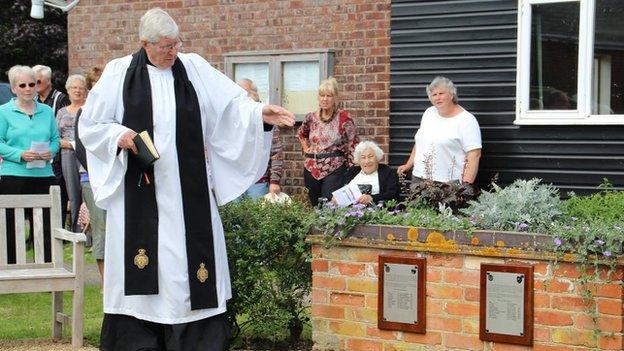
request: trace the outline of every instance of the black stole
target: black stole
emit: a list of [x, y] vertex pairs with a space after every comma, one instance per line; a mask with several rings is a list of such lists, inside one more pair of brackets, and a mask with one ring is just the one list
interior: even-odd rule
[[[176, 105], [176, 143], [183, 204], [188, 271], [192, 310], [218, 307], [214, 252], [209, 193], [205, 163], [205, 155], [199, 103], [196, 93], [182, 63], [178, 57], [172, 67]], [[158, 182], [154, 177], [153, 165], [146, 170], [140, 168], [138, 163], [130, 154], [124, 182], [125, 208], [125, 240], [124, 244], [125, 282], [125, 295], [149, 295], [158, 294], [158, 212], [154, 185]], [[146, 129], [153, 139], [153, 126], [151, 88], [147, 65], [149, 61], [143, 48], [134, 55], [125, 76], [123, 91], [124, 114], [122, 124], [138, 133]], [[178, 233], [163, 233], [163, 235], [178, 235]], [[149, 182], [145, 182], [145, 177], [149, 178]]]

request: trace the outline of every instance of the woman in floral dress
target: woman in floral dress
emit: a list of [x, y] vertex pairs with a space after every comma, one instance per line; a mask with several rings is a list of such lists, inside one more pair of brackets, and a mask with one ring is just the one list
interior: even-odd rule
[[304, 120], [298, 131], [298, 137], [301, 144], [305, 159], [304, 166], [304, 181], [311, 203], [316, 206], [320, 198], [331, 199], [333, 192], [344, 184], [344, 175], [348, 167], [353, 166], [353, 151], [358, 142], [358, 138], [354, 122], [347, 111], [337, 108], [338, 94], [338, 85], [335, 78], [331, 77], [322, 81], [319, 87], [319, 109], [306, 115]]

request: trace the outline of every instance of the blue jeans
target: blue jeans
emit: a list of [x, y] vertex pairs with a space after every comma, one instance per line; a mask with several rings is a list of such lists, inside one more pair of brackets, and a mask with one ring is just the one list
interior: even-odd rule
[[238, 201], [242, 200], [242, 198], [247, 197], [248, 197], [255, 201], [261, 198], [269, 192], [269, 185], [268, 181], [263, 183], [258, 183], [254, 184], [247, 189], [242, 195], [235, 200], [233, 201]]

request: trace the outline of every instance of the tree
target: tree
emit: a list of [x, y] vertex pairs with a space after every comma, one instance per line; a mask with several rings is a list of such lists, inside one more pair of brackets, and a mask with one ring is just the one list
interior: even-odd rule
[[31, 66], [38, 64], [43, 64], [51, 67], [53, 71], [53, 83], [55, 88], [64, 90], [65, 81], [67, 76], [68, 64], [67, 55], [68, 51], [67, 40], [67, 14], [59, 10], [45, 6], [45, 17], [41, 20], [30, 18], [30, 1], [16, 0], [0, 0], [0, 44], [0, 81], [8, 81], [7, 72], [13, 65], [19, 64]]

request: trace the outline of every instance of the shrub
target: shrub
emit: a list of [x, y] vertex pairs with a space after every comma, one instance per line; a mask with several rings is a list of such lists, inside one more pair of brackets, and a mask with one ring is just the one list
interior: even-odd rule
[[[245, 200], [238, 203], [229, 204], [221, 208], [221, 216], [226, 234], [233, 297], [228, 303], [228, 310], [244, 321], [240, 324], [239, 329], [256, 339], [279, 341], [287, 337], [291, 343], [297, 343], [308, 317], [305, 310], [311, 286], [311, 269], [309, 260], [310, 248], [305, 242], [305, 237], [309, 233], [312, 221], [311, 209], [295, 201], [290, 205], [262, 203]], [[258, 340], [246, 340], [253, 343]]]
[[580, 221], [584, 221], [597, 219], [609, 223], [624, 223], [624, 197], [624, 192], [607, 189], [601, 192], [587, 196], [577, 196], [573, 194], [569, 199], [564, 202], [562, 208], [564, 213], [569, 217], [575, 218]]
[[560, 216], [561, 212], [560, 208], [561, 202], [559, 198], [558, 190], [551, 185], [541, 184], [539, 179], [534, 178], [530, 180], [517, 180], [504, 189], [493, 183], [493, 192], [483, 191], [477, 200], [469, 201], [469, 207], [460, 211], [470, 217], [472, 222], [479, 228], [497, 230], [506, 230], [521, 231], [525, 230], [536, 231], [543, 229]]

